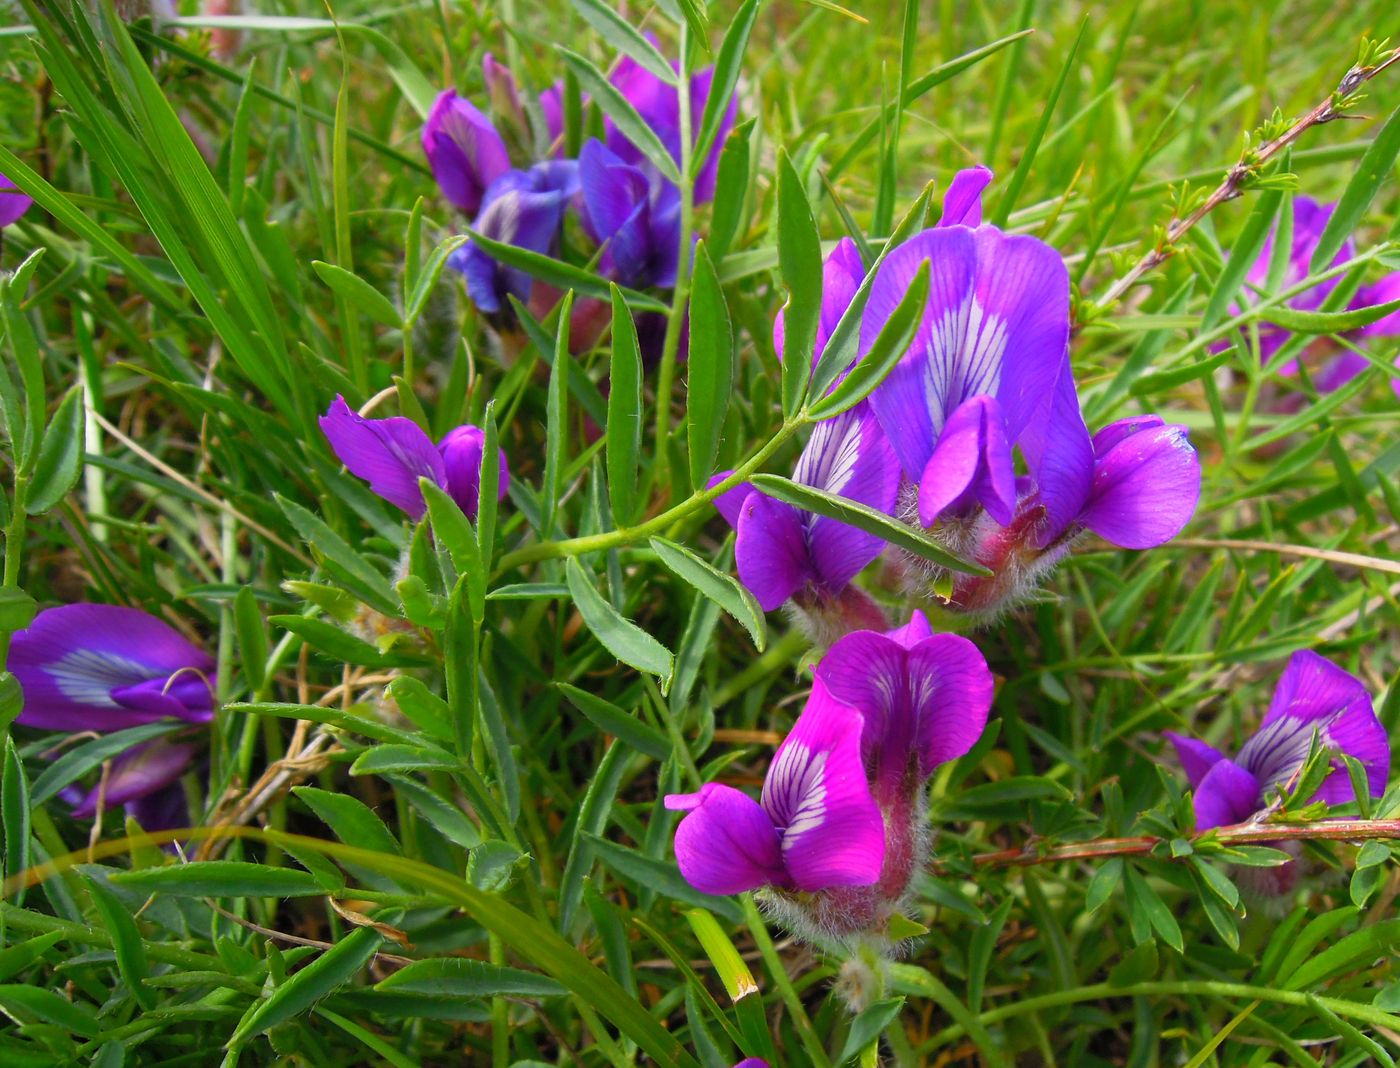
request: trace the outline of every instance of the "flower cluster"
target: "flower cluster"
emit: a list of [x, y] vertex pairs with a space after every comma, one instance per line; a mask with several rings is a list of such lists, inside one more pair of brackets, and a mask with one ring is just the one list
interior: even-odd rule
[[[492, 119], [451, 89], [438, 96], [422, 132], [423, 146], [444, 197], [473, 221], [469, 229], [485, 238], [540, 254], [558, 255], [568, 213], [575, 215], [582, 233], [599, 248], [598, 269], [606, 277], [630, 288], [667, 287], [675, 283], [681, 252], [681, 191], [609, 117], [603, 120], [603, 137], [586, 140], [575, 159], [563, 158], [563, 88], [559, 83], [539, 96], [537, 112], [545, 126], [536, 142], [548, 145], [546, 157], [523, 167], [515, 166], [503, 136]], [[517, 268], [502, 264], [477, 242], [467, 242], [449, 262], [464, 274], [468, 291], [477, 308], [491, 316], [506, 316], [510, 296], [542, 313], [558, 294]], [[610, 81], [679, 166], [682, 160], [680, 89], [626, 56], [615, 65]], [[487, 55], [484, 72], [494, 114], [519, 131], [527, 122], [517, 86], [509, 71]], [[713, 199], [720, 147], [737, 111], [731, 98], [719, 130], [693, 183], [694, 204]], [[694, 73], [686, 86], [694, 142], [713, 79], [713, 68]]]
[[924, 784], [937, 767], [968, 752], [985, 727], [993, 696], [993, 678], [979, 650], [964, 637], [933, 633], [927, 619], [916, 611], [907, 625], [887, 632], [855, 631], [837, 641], [818, 664], [809, 701], [770, 766], [759, 803], [733, 787], [711, 782], [697, 793], [666, 796], [666, 808], [687, 812], [676, 832], [675, 851], [682, 873], [698, 890], [723, 894], [766, 888], [766, 903], [795, 930], [823, 942], [879, 938], [905, 903], [912, 879], [928, 855]]

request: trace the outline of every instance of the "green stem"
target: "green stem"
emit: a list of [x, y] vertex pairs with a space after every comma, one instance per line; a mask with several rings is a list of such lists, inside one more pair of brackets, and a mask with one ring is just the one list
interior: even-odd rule
[[[1104, 983], [1027, 998], [981, 1013], [976, 1019], [985, 1025], [1050, 1008], [1104, 999], [1161, 996], [1204, 996], [1225, 999], [1258, 1000], [1308, 1008], [1313, 1000], [1340, 1016], [1351, 1017], [1378, 1028], [1393, 1029], [1396, 1016], [1371, 1005], [1338, 998], [1325, 997], [1305, 992], [1206, 980], [1150, 981], [1128, 986], [1120, 986]], [[962, 1036], [965, 1028], [955, 1024], [943, 1029], [922, 1046], [919, 1052], [926, 1057], [932, 1050]]]
[[776, 985], [789, 1014], [790, 1020], [812, 1064], [817, 1068], [832, 1068], [827, 1053], [777, 952], [768, 930], [751, 894], [742, 894], [741, 899], [745, 914], [745, 920], [769, 975]]
[[501, 557], [496, 572], [497, 576], [515, 567], [542, 560], [573, 556], [620, 547], [664, 531], [673, 523], [709, 503], [753, 474], [807, 419], [800, 415], [784, 423], [777, 433], [747, 461], [722, 482], [713, 487], [696, 491], [684, 501], [633, 527], [559, 541], [544, 541], [518, 549]]
[[654, 485], [664, 488], [668, 482], [671, 396], [674, 385], [680, 337], [688, 306], [691, 269], [691, 236], [693, 229], [693, 180], [691, 172], [692, 139], [688, 63], [689, 40], [687, 26], [683, 22], [680, 31], [680, 54], [682, 59], [679, 84], [677, 89], [680, 135], [680, 210], [679, 257], [672, 306], [668, 317], [657, 384], [654, 445], [656, 470]]

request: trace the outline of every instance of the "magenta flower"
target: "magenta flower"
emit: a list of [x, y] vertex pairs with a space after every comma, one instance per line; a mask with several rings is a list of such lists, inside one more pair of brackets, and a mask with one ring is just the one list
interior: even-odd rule
[[[855, 576], [883, 551], [884, 541], [839, 521], [805, 512], [741, 484], [721, 495], [714, 503], [737, 532], [735, 554], [739, 576], [767, 612], [792, 599], [804, 609], [819, 611], [842, 594]], [[896, 503], [900, 474], [898, 462], [868, 405], [862, 404], [815, 426], [793, 473], [794, 481], [863, 503], [889, 514]], [[728, 476], [721, 473], [711, 484]]]
[[489, 118], [467, 99], [459, 96], [452, 90], [445, 90], [435, 99], [422, 132], [422, 143], [434, 175], [445, 198], [468, 215], [475, 215], [480, 208], [486, 191], [495, 180], [511, 169], [511, 162], [504, 142]]
[[100, 604], [71, 604], [41, 611], [28, 628], [14, 635], [7, 666], [19, 682], [25, 699], [17, 723], [46, 730], [108, 732], [171, 718], [193, 723], [207, 723], [213, 716], [215, 661], [162, 620], [134, 608]]
[[808, 892], [871, 884], [878, 880], [883, 860], [884, 835], [879, 811], [871, 795], [860, 758], [862, 720], [858, 713], [830, 698], [820, 682], [770, 766], [759, 803], [733, 787], [711, 782], [694, 794], [667, 795], [666, 808], [687, 813], [676, 830], [675, 851], [681, 873], [692, 886], [708, 894], [731, 894], [767, 887]]
[[1341, 754], [1353, 757], [1365, 767], [1371, 796], [1382, 796], [1391, 764], [1387, 733], [1373, 711], [1370, 695], [1359, 680], [1314, 652], [1303, 650], [1293, 654], [1277, 686], [1268, 712], [1259, 727], [1233, 760], [1200, 740], [1167, 731], [1193, 789], [1197, 831], [1244, 822], [1267, 807], [1273, 787], [1286, 787], [1302, 766], [1317, 732], [1322, 745], [1334, 751], [1332, 769], [1312, 800], [1337, 805], [1356, 800], [1352, 783]]
[[7, 226], [17, 221], [29, 208], [33, 203], [31, 198], [18, 190], [14, 183], [6, 175], [0, 174], [0, 228]]
[[[556, 248], [566, 208], [579, 191], [578, 164], [568, 160], [552, 160], [535, 164], [528, 171], [506, 170], [491, 183], [481, 201], [481, 210], [471, 228], [486, 238], [537, 253], [552, 254]], [[524, 271], [501, 263], [470, 241], [452, 254], [447, 263], [465, 276], [467, 290], [476, 306], [489, 315], [502, 314], [508, 310], [508, 294], [527, 304], [536, 282]]]
[[[319, 423], [336, 455], [351, 473], [368, 482], [372, 491], [417, 521], [427, 509], [417, 480], [428, 477], [450, 495], [468, 518], [476, 518], [484, 437], [478, 427], [464, 425], [448, 432], [437, 445], [415, 422], [403, 416], [369, 420], [352, 411], [339, 394]], [[499, 452], [499, 498], [505, 498], [510, 474], [504, 452]]]

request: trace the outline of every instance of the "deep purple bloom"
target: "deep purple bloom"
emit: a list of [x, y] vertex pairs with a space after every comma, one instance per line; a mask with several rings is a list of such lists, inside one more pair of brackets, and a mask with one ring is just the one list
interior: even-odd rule
[[[941, 516], [967, 516], [979, 505], [1002, 525], [1011, 521], [1017, 493], [1012, 448], [1049, 419], [1052, 395], [1068, 359], [1069, 277], [1056, 250], [1033, 237], [1008, 235], [989, 225], [972, 228], [958, 223], [923, 231], [892, 252], [879, 268], [862, 321], [860, 351], [867, 352], [926, 260], [930, 266], [928, 304], [910, 350], [871, 397], [871, 404], [909, 479], [918, 486], [918, 515], [923, 526], [932, 526]], [[970, 188], [958, 188], [958, 217], [970, 221], [979, 217]]]
[[[417, 520], [427, 511], [418, 480], [427, 477], [448, 493], [468, 518], [474, 519], [477, 512], [480, 464], [484, 447], [482, 430], [473, 426], [462, 426], [448, 432], [437, 445], [414, 421], [403, 416], [369, 420], [352, 411], [339, 394], [319, 423], [337, 457], [351, 473], [368, 482], [373, 492]], [[499, 452], [499, 497], [503, 499], [508, 489], [509, 473], [504, 451]]]
[[[610, 78], [612, 84], [634, 108], [642, 120], [653, 130], [679, 167], [681, 159], [680, 104], [678, 88], [665, 82], [629, 57], [622, 57]], [[731, 98], [703, 165], [696, 175], [693, 190], [695, 204], [703, 203], [713, 198], [720, 152], [737, 114], [737, 98]], [[609, 119], [605, 119], [605, 139], [608, 148], [624, 162], [640, 168], [653, 182], [664, 181], [655, 171], [655, 166]], [[693, 148], [713, 79], [713, 67], [692, 74], [688, 85]], [[655, 37], [648, 34], [648, 39], [656, 45]]]
[[[493, 181], [483, 197], [481, 210], [471, 229], [492, 240], [545, 255], [554, 252], [567, 204], [579, 192], [578, 165], [572, 160], [538, 162], [527, 171], [508, 170]], [[527, 272], [502, 264], [470, 241], [452, 254], [447, 263], [465, 275], [467, 290], [474, 303], [486, 314], [499, 314], [507, 309], [507, 294], [527, 303], [535, 283]]]
[[14, 183], [6, 175], [0, 174], [0, 227], [7, 226], [17, 221], [29, 208], [33, 202], [31, 198], [18, 190]]
[[446, 90], [436, 98], [422, 132], [422, 143], [435, 177], [446, 199], [468, 215], [475, 215], [481, 206], [487, 189], [512, 167], [504, 142], [489, 118], [467, 99], [459, 96], [452, 90]]
[[1268, 712], [1258, 729], [1232, 760], [1204, 742], [1167, 731], [1167, 737], [1172, 741], [1193, 789], [1197, 832], [1242, 822], [1266, 808], [1273, 788], [1286, 786], [1306, 761], [1315, 731], [1322, 745], [1335, 751], [1331, 771], [1312, 800], [1337, 805], [1356, 800], [1351, 780], [1341, 755], [1352, 756], [1365, 767], [1371, 796], [1382, 796], [1391, 764], [1387, 733], [1374, 713], [1369, 693], [1361, 681], [1317, 654], [1306, 650], [1294, 653], [1277, 686]]
[[100, 604], [73, 604], [42, 610], [27, 629], [14, 635], [7, 664], [21, 685], [24, 702], [18, 723], [46, 730], [107, 732], [173, 718], [200, 724], [213, 719], [215, 661], [162, 620], [134, 608]]
[[879, 878], [885, 849], [881, 815], [870, 793], [860, 755], [862, 724], [860, 715], [832, 699], [818, 682], [787, 740], [780, 746], [764, 782], [761, 803], [735, 788], [710, 782], [697, 793], [666, 796], [665, 807], [687, 813], [676, 830], [675, 852], [682, 874], [691, 885], [706, 893], [731, 894], [771, 886], [781, 890], [816, 892], [830, 888], [871, 885]]
[[[736, 563], [740, 578], [767, 612], [793, 598], [803, 607], [816, 607], [841, 595], [854, 577], [883, 551], [884, 541], [847, 524], [797, 509], [742, 484], [720, 496], [714, 504], [736, 530]], [[895, 505], [900, 475], [898, 463], [869, 406], [863, 404], [815, 426], [793, 473], [794, 481], [863, 503], [889, 514]]]
[[908, 799], [939, 765], [968, 753], [985, 728], [994, 693], [994, 680], [983, 656], [970, 640], [954, 634], [933, 634], [925, 615], [914, 611], [908, 624], [886, 632], [860, 631], [846, 635], [833, 645], [817, 667], [816, 676], [833, 698], [859, 711], [864, 724], [860, 749], [878, 802], [886, 810]]
[[63, 792], [62, 796], [73, 805], [71, 815], [77, 819], [91, 819], [98, 815], [99, 800], [106, 811], [121, 804], [148, 832], [186, 826], [189, 819], [187, 801], [178, 781], [193, 763], [197, 750], [196, 745], [174, 742], [162, 738], [135, 747], [113, 760], [105, 781], [85, 791], [75, 787]]
[[627, 287], [670, 286], [675, 284], [679, 259], [680, 225], [680, 196], [676, 185], [650, 177], [641, 167], [626, 162], [603, 143], [592, 139], [582, 149], [579, 161], [583, 227], [594, 240], [605, 245], [599, 271]]

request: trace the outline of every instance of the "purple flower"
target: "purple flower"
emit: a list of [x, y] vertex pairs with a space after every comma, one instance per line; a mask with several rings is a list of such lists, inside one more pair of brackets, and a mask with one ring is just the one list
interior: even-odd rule
[[[547, 161], [533, 165], [528, 171], [508, 170], [492, 182], [483, 199], [481, 211], [471, 228], [489, 239], [537, 253], [549, 254], [554, 251], [568, 201], [578, 193], [578, 165], [573, 161]], [[447, 263], [465, 275], [467, 290], [474, 303], [486, 314], [502, 314], [507, 308], [507, 294], [527, 303], [535, 283], [527, 272], [503, 265], [470, 241], [452, 254]]]
[[933, 634], [925, 615], [915, 611], [907, 625], [883, 633], [860, 631], [844, 636], [833, 645], [817, 667], [816, 676], [834, 699], [857, 710], [864, 723], [860, 749], [877, 800], [884, 810], [906, 802], [937, 767], [968, 752], [984, 731], [994, 693], [994, 680], [980, 651], [970, 640], [953, 634]]
[[434, 175], [446, 199], [468, 215], [475, 215], [481, 206], [487, 189], [511, 168], [510, 159], [504, 142], [491, 121], [468, 100], [459, 96], [452, 90], [446, 90], [436, 98], [422, 132], [422, 143]]
[[33, 202], [31, 198], [19, 191], [13, 182], [6, 175], [0, 174], [0, 227], [7, 226], [17, 221], [29, 208]]
[[202, 724], [213, 718], [215, 661], [162, 620], [134, 608], [100, 604], [73, 604], [41, 611], [29, 627], [13, 637], [7, 666], [20, 683], [24, 701], [17, 723], [48, 730], [109, 732], [171, 718]]
[[1304, 650], [1293, 654], [1277, 686], [1267, 715], [1233, 760], [1204, 742], [1167, 731], [1193, 789], [1197, 832], [1243, 822], [1266, 808], [1273, 787], [1286, 787], [1304, 763], [1316, 732], [1322, 745], [1334, 751], [1331, 771], [1312, 800], [1337, 805], [1356, 800], [1350, 776], [1339, 756], [1350, 755], [1365, 767], [1371, 796], [1380, 797], [1384, 791], [1391, 761], [1387, 733], [1374, 713], [1369, 693], [1359, 680], [1314, 652]]
[[678, 269], [680, 233], [680, 199], [678, 187], [668, 182], [651, 179], [639, 166], [627, 163], [601, 142], [592, 139], [582, 148], [579, 163], [583, 227], [590, 237], [605, 246], [600, 265], [601, 273], [631, 288], [674, 285]]
[[[480, 465], [484, 447], [482, 430], [473, 426], [462, 426], [448, 432], [437, 445], [414, 421], [405, 417], [367, 419], [352, 411], [339, 394], [319, 423], [336, 455], [351, 473], [369, 482], [371, 491], [418, 520], [427, 509], [417, 480], [428, 477], [450, 495], [468, 518], [475, 519], [478, 501]], [[508, 489], [509, 473], [504, 452], [499, 452], [499, 497], [503, 499]]]
[[97, 816], [99, 799], [105, 811], [120, 804], [147, 832], [186, 826], [189, 821], [187, 799], [178, 781], [194, 761], [197, 749], [196, 745], [173, 742], [163, 738], [134, 747], [114, 760], [103, 782], [86, 791], [73, 787], [62, 792], [61, 796], [73, 805], [71, 815], [77, 819], [91, 819]]
[[[736, 530], [736, 563], [740, 578], [767, 612], [793, 598], [802, 607], [815, 608], [840, 596], [854, 577], [883, 551], [883, 540], [839, 521], [802, 511], [742, 484], [721, 495], [714, 504]], [[792, 476], [799, 483], [851, 499], [889, 513], [895, 505], [900, 475], [898, 462], [868, 405], [863, 404], [815, 426]]]
[[[1008, 235], [988, 225], [971, 228], [960, 223], [922, 231], [888, 255], [875, 278], [861, 325], [861, 352], [867, 351], [909, 288], [923, 261], [930, 262], [929, 302], [909, 352], [871, 396], [871, 404], [909, 479], [918, 486], [918, 516], [925, 527], [942, 518], [970, 515], [979, 505], [1003, 526], [1011, 521], [1017, 495], [1012, 449], [1030, 433], [1043, 433], [1057, 382], [1067, 364], [1070, 280], [1056, 250], [1033, 237]], [[980, 217], [975, 188], [983, 175], [978, 171], [949, 190], [957, 218], [972, 222]]]
[[[665, 82], [629, 57], [622, 57], [610, 78], [611, 83], [632, 105], [640, 117], [656, 134], [678, 166], [681, 161], [680, 104], [678, 88]], [[696, 203], [704, 203], [713, 198], [720, 152], [724, 141], [737, 115], [737, 98], [731, 98], [703, 165], [696, 175], [692, 194]], [[605, 119], [605, 138], [607, 146], [618, 158], [641, 169], [653, 183], [664, 180], [656, 173], [654, 165], [609, 119]], [[713, 68], [707, 68], [692, 75], [688, 85], [693, 146], [713, 80]], [[655, 45], [656, 38], [648, 33], [647, 38]], [[672, 64], [678, 72], [679, 64]]]
[[[842, 237], [824, 262], [821, 310], [812, 358], [814, 367], [823, 353], [830, 338], [853, 299], [865, 276], [865, 268], [855, 243], [850, 237]], [[785, 311], [780, 308], [775, 319], [773, 333], [773, 345], [780, 361], [785, 357]]]
[[880, 876], [885, 840], [880, 813], [872, 797], [860, 759], [862, 717], [833, 699], [818, 682], [793, 729], [777, 753], [765, 779], [760, 803], [735, 788], [711, 782], [697, 793], [666, 796], [665, 807], [687, 813], [676, 830], [675, 853], [682, 874], [695, 889], [714, 894], [732, 894], [765, 887], [808, 892], [873, 884]]

